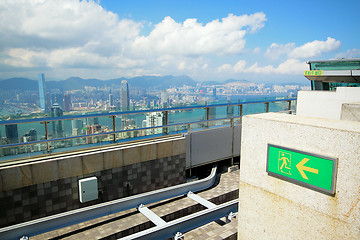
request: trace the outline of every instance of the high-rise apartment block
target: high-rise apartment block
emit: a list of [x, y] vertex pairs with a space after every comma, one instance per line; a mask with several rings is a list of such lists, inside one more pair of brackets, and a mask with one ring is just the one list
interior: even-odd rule
[[71, 103], [71, 98], [69, 93], [66, 93], [64, 96], [64, 111], [67, 112], [71, 111], [72, 104]]
[[[163, 113], [161, 112], [151, 112], [146, 115], [146, 119], [144, 120], [143, 121], [142, 126], [143, 128], [148, 127], [153, 127], [160, 126], [164, 125], [165, 121], [165, 117]], [[150, 129], [146, 130], [146, 135], [159, 134], [163, 133], [163, 128], [152, 128], [154, 129]]]
[[120, 105], [121, 111], [128, 111], [129, 109], [129, 91], [128, 84], [126, 80], [122, 80], [121, 84], [120, 97]]

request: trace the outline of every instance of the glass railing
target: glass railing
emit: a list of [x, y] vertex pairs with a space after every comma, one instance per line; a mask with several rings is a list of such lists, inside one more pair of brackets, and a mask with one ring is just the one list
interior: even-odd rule
[[123, 112], [95, 113], [83, 115], [40, 118], [0, 121], [0, 161], [31, 158], [35, 156], [72, 151], [80, 149], [103, 146], [125, 142], [179, 134], [212, 128], [239, 124], [243, 115], [267, 112], [279, 112], [294, 113], [296, 106], [296, 98], [264, 100], [232, 103], [197, 105], [182, 107], [143, 110]]

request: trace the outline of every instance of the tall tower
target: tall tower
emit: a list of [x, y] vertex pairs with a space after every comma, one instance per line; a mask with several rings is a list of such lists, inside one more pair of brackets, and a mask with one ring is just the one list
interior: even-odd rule
[[10, 125], [5, 125], [5, 128], [6, 136], [10, 143], [17, 143], [19, 142], [18, 135], [18, 129], [17, 124], [14, 124]]
[[46, 108], [45, 94], [46, 94], [45, 77], [43, 73], [39, 73], [41, 74], [38, 74], [38, 80], [39, 90], [40, 104], [41, 112], [45, 112]]
[[[52, 125], [53, 135], [54, 137], [59, 138], [63, 137], [63, 124], [61, 120], [59, 121], [52, 121]], [[51, 116], [54, 117], [59, 117], [63, 116], [63, 112], [59, 104], [58, 103], [54, 103], [51, 108]]]
[[71, 109], [71, 98], [69, 93], [66, 93], [64, 96], [64, 110], [65, 112], [69, 112]]
[[126, 80], [122, 80], [121, 84], [120, 97], [120, 105], [121, 111], [128, 111], [129, 109], [129, 93], [128, 84]]
[[110, 92], [109, 97], [109, 105], [110, 107], [114, 106], [114, 99], [112, 94]]

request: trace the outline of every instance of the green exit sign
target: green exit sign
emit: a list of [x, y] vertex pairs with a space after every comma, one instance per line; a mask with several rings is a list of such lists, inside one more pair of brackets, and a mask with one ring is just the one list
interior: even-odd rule
[[304, 72], [304, 76], [322, 76], [324, 72], [323, 70], [305, 70]]
[[337, 167], [337, 159], [304, 152], [279, 146], [268, 144], [267, 165], [267, 173], [272, 176], [306, 187], [329, 195], [334, 196], [335, 192], [335, 187]]

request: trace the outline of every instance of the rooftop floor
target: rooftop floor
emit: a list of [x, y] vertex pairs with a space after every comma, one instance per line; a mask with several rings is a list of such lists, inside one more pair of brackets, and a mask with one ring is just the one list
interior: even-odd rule
[[[117, 239], [154, 226], [155, 225], [135, 209], [124, 211], [74, 225], [35, 236], [30, 239], [46, 239]], [[193, 213], [205, 209], [202, 205], [189, 198], [182, 196], [152, 204], [146, 206], [167, 222]], [[218, 204], [238, 198], [238, 190], [239, 170], [234, 172], [219, 174], [215, 186], [207, 190], [197, 193], [200, 196], [216, 204]], [[225, 239], [236, 234], [237, 219], [233, 219], [229, 224], [223, 219], [208, 224], [184, 234], [186, 239], [217, 239], [214, 237], [221, 237], [218, 239]]]

